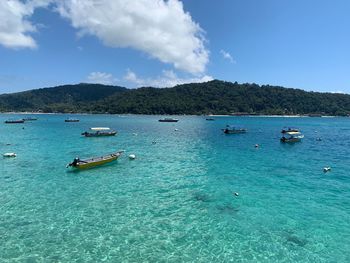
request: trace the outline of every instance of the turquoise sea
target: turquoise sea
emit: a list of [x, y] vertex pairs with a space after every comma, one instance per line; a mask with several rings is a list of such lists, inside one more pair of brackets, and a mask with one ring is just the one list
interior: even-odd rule
[[[214, 122], [199, 116], [177, 116], [179, 123], [158, 123], [159, 116], [71, 115], [80, 119], [80, 123], [64, 123], [65, 115], [37, 115], [38, 120], [21, 124], [3, 124], [6, 119], [21, 115], [0, 115], [0, 153], [17, 152], [17, 158], [0, 158], [0, 262], [350, 262], [350, 118], [216, 117]], [[91, 157], [113, 152], [120, 149], [127, 150], [118, 161], [102, 167], [73, 173], [64, 166], [75, 157]], [[280, 130], [285, 126], [298, 126], [305, 135], [303, 142], [289, 145], [279, 143]], [[98, 126], [115, 128], [119, 133], [116, 137], [96, 138], [84, 138], [79, 134], [89, 128]], [[221, 130], [227, 124], [236, 124], [248, 128], [248, 134], [224, 135]], [[128, 159], [128, 154], [135, 154], [137, 158], [132, 161]], [[331, 166], [331, 172], [323, 173], [325, 166]]]

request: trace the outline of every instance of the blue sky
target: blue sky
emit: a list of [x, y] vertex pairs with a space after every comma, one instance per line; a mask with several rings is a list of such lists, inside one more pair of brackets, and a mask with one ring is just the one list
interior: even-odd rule
[[223, 0], [219, 1], [205, 0], [168, 0], [139, 0], [135, 1], [115, 0], [86, 0], [82, 1], [62, 0], [1, 0], [0, 5], [0, 93], [6, 93], [65, 84], [85, 82], [94, 82], [124, 86], [132, 88], [142, 86], [171, 86], [179, 83], [207, 81], [212, 79], [276, 85], [307, 90], [350, 93], [350, 1], [342, 0], [329, 1], [323, 0]]

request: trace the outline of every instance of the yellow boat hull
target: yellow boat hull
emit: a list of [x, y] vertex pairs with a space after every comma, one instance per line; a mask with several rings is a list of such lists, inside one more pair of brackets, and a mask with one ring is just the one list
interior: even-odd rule
[[86, 169], [102, 165], [109, 163], [118, 159], [118, 157], [113, 157], [115, 158], [112, 158], [104, 160], [88, 163], [84, 163], [80, 164], [77, 165], [76, 168], [81, 169]]
[[117, 160], [122, 153], [124, 151], [119, 151], [119, 152], [107, 155], [101, 157], [97, 157], [83, 160], [77, 159], [76, 162], [72, 162], [72, 163], [67, 165], [68, 168], [69, 166], [78, 169], [87, 169], [106, 164], [111, 162]]

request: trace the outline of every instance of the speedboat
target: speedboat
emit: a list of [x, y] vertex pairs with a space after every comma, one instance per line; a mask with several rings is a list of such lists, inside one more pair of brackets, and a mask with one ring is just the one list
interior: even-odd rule
[[66, 121], [64, 122], [79, 122], [79, 119], [73, 118], [69, 118], [64, 120]]
[[237, 134], [246, 133], [247, 131], [248, 130], [244, 128], [240, 128], [229, 125], [227, 125], [225, 129], [222, 129], [225, 134]]
[[159, 119], [159, 122], [178, 122], [179, 120], [178, 119], [170, 118], [162, 118], [164, 119]]
[[111, 154], [109, 154], [99, 157], [95, 157], [87, 159], [81, 160], [80, 158], [76, 158], [70, 163], [66, 165], [67, 168], [70, 167], [78, 169], [86, 169], [91, 168], [109, 163], [118, 159], [124, 151], [122, 150], [119, 151]]
[[90, 131], [86, 131], [83, 133], [81, 134], [84, 135], [86, 137], [96, 137], [109, 136], [113, 136], [117, 134], [117, 131], [111, 130], [110, 128], [106, 127], [92, 127], [94, 128], [90, 128]]
[[291, 143], [300, 142], [304, 137], [305, 136], [298, 131], [290, 131], [288, 132], [282, 132], [282, 136], [280, 140], [283, 143]]
[[24, 119], [8, 119], [10, 120], [6, 120], [5, 123], [8, 124], [9, 124], [24, 123]]

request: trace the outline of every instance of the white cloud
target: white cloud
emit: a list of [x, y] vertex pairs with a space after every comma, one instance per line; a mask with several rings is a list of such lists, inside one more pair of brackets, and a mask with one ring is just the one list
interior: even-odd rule
[[236, 62], [233, 58], [230, 53], [224, 50], [220, 50], [220, 52], [222, 55], [224, 59], [226, 59], [231, 63], [235, 64]]
[[171, 64], [177, 69], [194, 74], [201, 74], [205, 71], [209, 58], [209, 52], [205, 46], [204, 32], [198, 24], [194, 22], [190, 14], [184, 10], [181, 0], [139, 0], [135, 1], [121, 0], [0, 0], [0, 45], [12, 48], [36, 48], [37, 44], [32, 35], [40, 26], [30, 20], [36, 9], [40, 7], [48, 7], [69, 20], [74, 28], [79, 29], [79, 36], [88, 35], [97, 36], [106, 46], [121, 48], [130, 47], [141, 51], [162, 62]]
[[114, 78], [112, 74], [107, 73], [103, 72], [91, 72], [87, 78], [86, 82], [89, 83], [95, 83], [107, 85], [111, 85], [115, 84], [118, 80], [119, 79]]
[[330, 93], [337, 94], [346, 94], [346, 92], [339, 90], [335, 91], [331, 91]]
[[134, 72], [129, 69], [128, 68], [126, 75], [124, 76], [124, 80], [133, 85], [135, 85], [138, 87], [144, 86], [159, 87], [172, 87], [180, 84], [191, 83], [196, 83], [207, 82], [213, 80], [212, 76], [205, 75], [201, 77], [189, 78], [180, 78], [171, 70], [163, 70], [162, 75], [155, 78], [139, 78]]
[[36, 32], [37, 28], [28, 20], [33, 14], [35, 9], [41, 7], [46, 7], [50, 2], [50, 0], [33, 0], [24, 2], [17, 0], [0, 0], [0, 44], [6, 47], [13, 48], [35, 48], [37, 45], [34, 39], [30, 35], [30, 33]]
[[136, 74], [132, 71], [129, 69], [128, 68], [126, 75], [124, 76], [124, 80], [126, 80], [126, 81], [131, 83], [136, 84], [139, 86], [143, 85], [144, 81], [144, 80], [138, 78]]
[[194, 74], [203, 73], [208, 62], [209, 53], [204, 44], [205, 40], [203, 36], [203, 31], [198, 24], [193, 21], [189, 13], [184, 12], [182, 1], [176, 0], [139, 0], [135, 1], [121, 0], [63, 0], [56, 1], [58, 13], [70, 20], [73, 27], [79, 29], [79, 35], [92, 35], [97, 37], [106, 45], [112, 47], [130, 47], [142, 51], [151, 56], [165, 63], [171, 63], [174, 67]]

